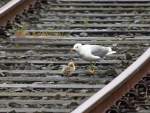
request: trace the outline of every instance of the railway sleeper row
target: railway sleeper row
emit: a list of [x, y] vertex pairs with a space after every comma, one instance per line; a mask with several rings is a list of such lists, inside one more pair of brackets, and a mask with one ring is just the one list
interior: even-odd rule
[[[149, 47], [150, 42], [149, 37], [150, 33], [149, 28], [149, 2], [122, 3], [118, 2], [106, 3], [94, 1], [68, 1], [62, 0], [58, 1], [52, 1], [44, 0], [42, 2], [38, 0], [34, 7], [30, 7], [29, 11], [25, 11], [20, 15], [16, 15], [14, 23], [8, 22], [6, 27], [0, 27], [0, 34], [1, 38], [0, 47], [0, 70], [0, 112], [4, 113], [8, 112], [13, 113], [29, 113], [33, 112], [48, 113], [69, 113], [100, 89], [102, 88], [118, 75]], [[113, 49], [117, 51], [117, 53], [96, 63], [97, 68], [96, 75], [89, 74], [87, 68], [90, 62], [81, 60], [78, 55], [69, 52], [73, 45], [78, 42], [86, 44], [97, 44], [107, 46], [113, 46]], [[149, 88], [149, 75], [143, 79], [146, 84], [142, 90], [140, 89], [139, 85], [142, 81], [133, 89], [133, 92], [138, 93], [137, 98], [139, 98], [134, 100], [137, 107], [131, 106], [131, 111], [126, 107], [120, 105], [124, 102], [120, 101], [107, 112], [110, 113], [132, 113], [136, 113], [137, 110], [148, 106], [148, 103], [143, 103], [148, 99], [143, 96], [143, 98], [139, 99], [141, 94], [145, 95], [145, 88], [148, 95]], [[77, 69], [73, 75], [69, 77], [62, 75], [61, 71], [62, 67], [61, 66], [68, 63], [71, 59], [74, 60], [77, 65]], [[129, 100], [125, 95], [124, 97], [127, 101]], [[113, 9], [114, 12], [110, 14]]]

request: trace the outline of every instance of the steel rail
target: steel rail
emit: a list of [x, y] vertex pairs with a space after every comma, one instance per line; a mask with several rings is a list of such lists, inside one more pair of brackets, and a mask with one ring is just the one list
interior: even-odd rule
[[70, 113], [105, 113], [108, 108], [109, 108], [118, 100], [126, 93], [132, 88], [133, 88], [135, 84], [147, 74], [150, 70], [150, 48], [148, 48], [146, 52], [141, 56], [131, 65], [118, 76], [102, 89], [95, 94], [86, 101], [73, 111]]
[[0, 26], [5, 26], [6, 25], [8, 21], [12, 21], [15, 17], [16, 15], [22, 13], [26, 8], [26, 10], [29, 9], [29, 6], [34, 4], [36, 1], [37, 0], [12, 0], [6, 4], [2, 7], [0, 9]]

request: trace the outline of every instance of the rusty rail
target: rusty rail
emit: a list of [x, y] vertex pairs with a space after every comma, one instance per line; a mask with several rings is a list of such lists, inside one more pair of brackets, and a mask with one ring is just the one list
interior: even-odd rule
[[126, 93], [137, 84], [137, 82], [147, 74], [150, 70], [150, 48], [141, 56], [131, 65], [117, 77], [102, 89], [98, 92], [95, 94], [81, 105], [76, 109], [73, 111], [71, 112], [74, 113], [105, 113], [108, 108], [109, 108]]
[[7, 4], [0, 8], [0, 26], [5, 26], [6, 25], [8, 21], [12, 21], [15, 17], [16, 15], [21, 13], [26, 9], [28, 9], [30, 5], [32, 5], [37, 1], [35, 0], [11, 0], [11, 1], [7, 3]]

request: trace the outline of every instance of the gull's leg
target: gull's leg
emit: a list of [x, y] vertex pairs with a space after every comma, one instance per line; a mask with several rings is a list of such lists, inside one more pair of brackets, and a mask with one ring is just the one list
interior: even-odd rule
[[96, 61], [93, 61], [92, 66], [95, 67], [96, 67]]

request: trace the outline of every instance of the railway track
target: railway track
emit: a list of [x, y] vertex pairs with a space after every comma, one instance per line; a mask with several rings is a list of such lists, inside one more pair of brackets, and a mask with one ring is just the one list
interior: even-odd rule
[[[146, 1], [135, 1], [130, 3], [126, 2], [100, 1], [85, 0], [81, 1], [75, 0], [58, 0], [60, 1], [47, 0], [33, 1], [35, 4], [28, 7], [28, 11], [24, 10], [22, 14], [16, 16], [13, 21], [9, 20], [1, 34], [2, 37], [0, 43], [0, 98], [0, 112], [5, 113], [9, 112], [26, 113], [36, 112], [45, 113], [67, 113], [71, 112], [96, 92], [105, 87], [109, 83], [138, 58], [150, 46], [150, 37], [149, 39], [150, 31], [149, 26], [150, 22], [149, 17], [150, 15], [149, 10], [150, 2]], [[79, 42], [85, 44], [98, 44], [106, 46], [112, 46], [117, 53], [102, 60], [96, 63], [98, 69], [95, 75], [93, 75], [87, 71], [87, 68], [90, 63], [81, 59], [76, 53], [71, 53], [70, 50], [75, 43]], [[77, 69], [71, 77], [63, 76], [61, 72], [62, 66], [66, 64], [72, 60], [77, 64]], [[144, 100], [140, 100], [137, 104], [140, 109], [133, 111], [129, 109], [127, 113], [139, 113], [142, 109], [144, 113], [149, 107], [143, 107], [141, 106], [146, 106], [146, 103], [138, 104]], [[124, 113], [120, 111], [115, 111], [115, 113]], [[109, 110], [108, 113], [114, 113], [113, 111]], [[114, 108], [118, 110], [118, 108], [112, 107]], [[79, 111], [74, 113], [80, 113]], [[147, 100], [149, 102], [148, 97]]]

